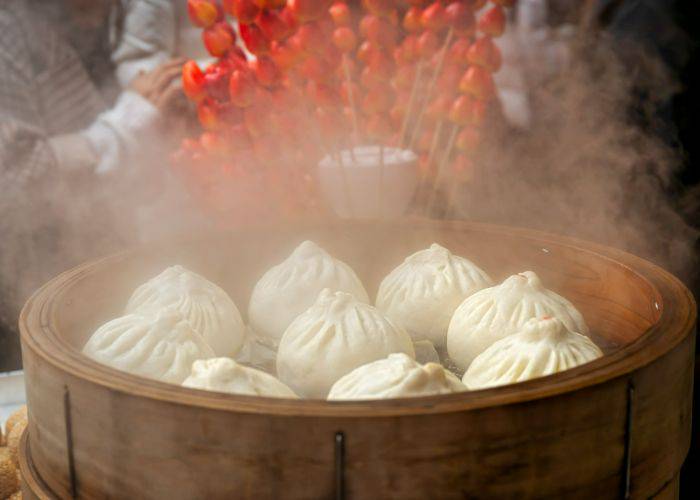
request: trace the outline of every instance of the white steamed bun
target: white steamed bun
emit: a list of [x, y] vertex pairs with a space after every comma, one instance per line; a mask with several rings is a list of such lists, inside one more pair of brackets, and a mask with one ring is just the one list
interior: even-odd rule
[[569, 330], [561, 320], [546, 316], [539, 319], [533, 318], [526, 322], [519, 331], [494, 343], [474, 359], [464, 375], [462, 380], [469, 389], [478, 389], [515, 383], [560, 372], [588, 362], [602, 356], [602, 351], [586, 336]]
[[475, 358], [493, 343], [520, 330], [525, 323], [532, 318], [547, 316], [553, 316], [561, 320], [568, 329], [587, 335], [588, 329], [579, 311], [567, 300], [554, 292], [544, 288], [538, 276], [531, 270], [509, 277], [499, 285], [479, 291], [466, 299], [456, 310], [450, 323], [447, 336], [447, 348], [449, 356], [457, 366], [466, 369]]
[[320, 398], [325, 398], [334, 382], [357, 367], [397, 352], [403, 352], [414, 358], [414, 349], [410, 338], [404, 330], [396, 326], [377, 309], [358, 300], [351, 294], [324, 289], [314, 304], [291, 323], [281, 339], [277, 355], [277, 373], [279, 378], [301, 396]]
[[369, 298], [361, 282], [353, 270], [346, 264], [334, 258], [324, 250], [311, 241], [303, 241], [286, 260], [267, 271], [255, 286], [249, 304], [248, 317], [252, 328], [259, 334], [277, 343], [290, 323], [313, 304], [321, 290], [328, 288], [332, 291], [342, 291], [354, 295], [359, 301], [369, 303]]
[[456, 376], [437, 363], [429, 363], [422, 365], [403, 353], [390, 354], [387, 358], [366, 364], [355, 369], [337, 381], [332, 387], [328, 396], [328, 400], [350, 400], [395, 398], [425, 396], [458, 392], [468, 390]]
[[162, 309], [171, 306], [176, 308], [204, 338], [218, 356], [234, 356], [242, 346], [245, 335], [245, 326], [237, 307], [224, 290], [201, 276], [181, 266], [177, 265], [168, 268], [158, 275], [136, 289], [129, 300], [125, 312], [146, 315], [153, 314]]
[[189, 375], [193, 362], [216, 356], [211, 348], [203, 338], [178, 311], [172, 308], [167, 308], [154, 315], [145, 317], [137, 314], [128, 314], [110, 321], [95, 331], [83, 348], [83, 353], [101, 363], [137, 375], [179, 385]]
[[262, 371], [244, 366], [229, 358], [214, 358], [194, 362], [190, 376], [181, 384], [186, 387], [236, 394], [286, 398], [293, 398], [297, 397], [291, 389], [274, 377]]
[[385, 277], [379, 288], [376, 303], [377, 307], [398, 325], [402, 327], [415, 339], [427, 339], [437, 346], [444, 346], [449, 322], [456, 308], [468, 297], [478, 291], [491, 285], [492, 281], [484, 271], [467, 259], [451, 254], [446, 248], [434, 243], [427, 249], [414, 253]]

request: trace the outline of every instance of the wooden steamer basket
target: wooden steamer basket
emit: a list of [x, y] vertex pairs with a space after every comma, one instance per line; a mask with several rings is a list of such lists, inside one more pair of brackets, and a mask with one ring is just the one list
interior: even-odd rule
[[[678, 493], [678, 472], [689, 448], [696, 306], [690, 293], [675, 277], [650, 263], [621, 251], [533, 231], [457, 222], [406, 221], [389, 223], [355, 222], [309, 224], [303, 227], [258, 228], [179, 241], [125, 253], [82, 265], [50, 281], [28, 301], [20, 320], [30, 422], [21, 455], [25, 498], [316, 498], [452, 498], [479, 497], [666, 498]], [[372, 294], [383, 276], [409, 254], [435, 241], [477, 262], [496, 280], [527, 269], [535, 270], [548, 286], [571, 300], [582, 312], [606, 356], [576, 369], [520, 384], [453, 395], [369, 402], [329, 402], [318, 400], [283, 400], [211, 393], [143, 379], [102, 366], [81, 354], [82, 345], [99, 324], [120, 314], [132, 289], [168, 265], [180, 263], [222, 285], [244, 312], [253, 283], [271, 265], [283, 259], [304, 238], [312, 239], [355, 268]]]

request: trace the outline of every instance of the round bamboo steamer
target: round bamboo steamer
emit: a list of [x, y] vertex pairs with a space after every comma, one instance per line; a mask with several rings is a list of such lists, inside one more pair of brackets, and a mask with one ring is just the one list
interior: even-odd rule
[[[675, 277], [651, 263], [624, 252], [581, 241], [525, 230], [461, 222], [406, 221], [324, 223], [272, 228], [251, 228], [166, 242], [90, 262], [62, 274], [40, 289], [25, 305], [20, 322], [30, 424], [20, 453], [26, 498], [256, 498], [490, 498], [494, 497], [619, 498], [671, 498], [678, 493], [678, 473], [689, 448], [696, 311], [692, 295]], [[538, 273], [547, 287], [567, 297], [580, 309], [606, 356], [566, 372], [509, 386], [444, 396], [364, 402], [328, 402], [321, 400], [284, 400], [212, 393], [146, 380], [102, 366], [81, 354], [83, 344], [100, 324], [120, 314], [133, 288], [169, 265], [180, 263], [224, 287], [244, 312], [253, 285], [266, 269], [283, 259], [303, 239], [312, 239], [355, 268], [372, 295], [382, 277], [411, 253], [435, 241], [481, 265], [496, 280], [529, 269]]]

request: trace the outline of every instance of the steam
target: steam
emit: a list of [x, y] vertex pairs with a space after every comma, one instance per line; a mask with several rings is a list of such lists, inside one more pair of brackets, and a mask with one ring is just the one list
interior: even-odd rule
[[[454, 216], [489, 222], [533, 228], [595, 241], [632, 252], [655, 262], [684, 278], [689, 278], [697, 263], [692, 246], [699, 235], [683, 219], [668, 195], [675, 173], [683, 161], [682, 153], [670, 145], [675, 137], [661, 138], [661, 132], [669, 133], [655, 115], [656, 107], [679, 89], [664, 64], [644, 50], [626, 50], [623, 61], [610, 40], [600, 37], [596, 39], [578, 39], [567, 68], [551, 78], [543, 74], [542, 59], [523, 59], [525, 73], [530, 77], [531, 123], [527, 130], [516, 132], [502, 124], [490, 131], [488, 140], [480, 152], [477, 171], [457, 201]], [[638, 105], [640, 96], [644, 98], [644, 107]]]
[[[531, 123], [527, 129], [519, 131], [497, 122], [486, 132], [471, 181], [461, 190], [450, 214], [439, 210], [432, 216], [455, 216], [472, 220], [533, 228], [578, 237], [625, 249], [656, 262], [682, 277], [688, 277], [695, 263], [692, 245], [699, 235], [685, 223], [666, 193], [683, 157], [659, 137], [659, 124], [654, 120], [653, 107], [678, 89], [663, 65], [649, 53], [628, 52], [623, 63], [609, 41], [601, 39], [578, 41], [565, 70], [554, 77], [542, 76], [542, 61], [535, 58], [523, 58], [531, 105]], [[60, 271], [108, 251], [146, 241], [158, 239], [216, 223], [202, 215], [187, 190], [168, 167], [167, 156], [173, 144], [154, 145], [161, 151], [153, 155], [154, 144], [144, 145], [144, 161], [129, 166], [129, 177], [122, 185], [104, 178], [98, 191], [90, 183], [71, 190], [57, 184], [41, 207], [29, 202], [32, 194], [21, 194], [4, 226], [13, 228], [2, 234], [1, 282], [14, 289], [18, 307], [35, 288]], [[641, 91], [650, 107], [636, 110], [636, 118], [629, 114]], [[36, 219], [50, 220], [50, 227], [37, 229]], [[8, 179], [0, 178], [0, 188], [11, 184]], [[7, 197], [2, 205], [5, 214], [11, 201]], [[107, 209], [95, 209], [94, 199]], [[299, 156], [306, 161], [317, 161], [303, 154]], [[14, 324], [14, 320], [3, 318], [5, 324]], [[26, 256], [27, 248], [35, 255]]]

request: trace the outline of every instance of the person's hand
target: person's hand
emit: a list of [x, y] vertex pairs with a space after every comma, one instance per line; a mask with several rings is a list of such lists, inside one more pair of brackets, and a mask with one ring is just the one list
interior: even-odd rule
[[161, 112], [166, 113], [174, 107], [177, 107], [178, 103], [183, 97], [183, 93], [181, 87], [177, 81], [181, 74], [181, 69], [185, 59], [176, 58], [168, 61], [162, 64], [151, 71], [138, 74], [131, 82], [129, 89], [139, 94], [150, 102]]

